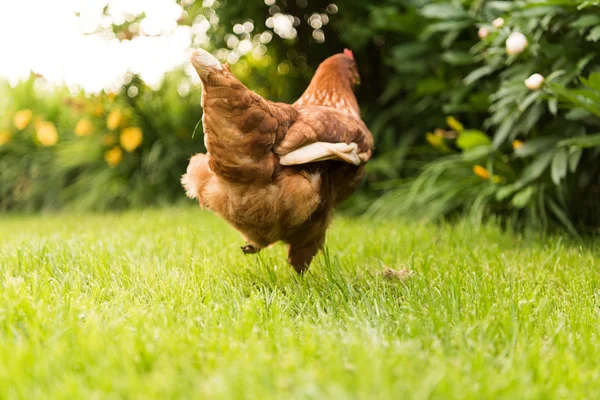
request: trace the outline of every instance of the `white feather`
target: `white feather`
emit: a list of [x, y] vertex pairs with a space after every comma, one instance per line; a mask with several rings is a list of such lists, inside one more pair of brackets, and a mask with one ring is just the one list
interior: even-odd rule
[[197, 191], [198, 189], [196, 183], [191, 179], [187, 173], [182, 176], [181, 181], [182, 184], [186, 192], [187, 197], [191, 199], [193, 199], [197, 198]]
[[361, 160], [357, 153], [358, 145], [353, 142], [349, 144], [342, 142], [338, 143], [316, 142], [304, 146], [297, 149], [280, 157], [280, 164], [288, 166], [293, 165], [307, 164], [308, 163], [329, 160], [337, 160], [346, 162], [355, 165], [361, 165]]
[[222, 70], [223, 68], [219, 60], [210, 53], [202, 49], [197, 49], [192, 53], [191, 62], [201, 77], [206, 77], [211, 69]]

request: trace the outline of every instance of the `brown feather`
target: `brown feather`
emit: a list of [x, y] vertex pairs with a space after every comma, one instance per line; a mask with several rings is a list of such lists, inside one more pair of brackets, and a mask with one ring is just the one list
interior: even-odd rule
[[[215, 67], [210, 55], [203, 53], [200, 58], [212, 62], [209, 66], [195, 64], [203, 83], [203, 124], [208, 155], [194, 155], [182, 181], [188, 195], [197, 198], [201, 205], [214, 211], [241, 232], [251, 246], [245, 247], [245, 252], [257, 251], [280, 240], [290, 244], [289, 261], [298, 272], [304, 271], [323, 244], [334, 207], [350, 196], [357, 188], [364, 176], [364, 165], [370, 157], [373, 149], [372, 135], [361, 119], [357, 101], [351, 88], [359, 78], [354, 59], [344, 54], [334, 55], [322, 63], [306, 91], [294, 105], [270, 102], [248, 89], [233, 76], [228, 67]], [[356, 143], [362, 164], [357, 166], [337, 161], [325, 161], [293, 166], [282, 166], [279, 161], [280, 157], [305, 145], [316, 142], [341, 143]]]

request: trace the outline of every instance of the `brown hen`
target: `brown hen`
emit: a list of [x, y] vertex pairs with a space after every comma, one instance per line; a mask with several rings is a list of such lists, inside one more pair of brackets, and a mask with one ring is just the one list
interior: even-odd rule
[[356, 63], [350, 51], [330, 57], [321, 64], [306, 91], [294, 105], [268, 101], [248, 89], [234, 77], [229, 68], [206, 51], [197, 50], [192, 57], [192, 62], [202, 81], [203, 93], [202, 101], [204, 137], [207, 153], [193, 156], [182, 179], [187, 195], [198, 200], [201, 206], [210, 209], [222, 217], [242, 234], [248, 244], [241, 249], [246, 253], [255, 253], [276, 242], [283, 241], [289, 245], [288, 260], [298, 273], [307, 269], [316, 253], [322, 248], [334, 207], [349, 197], [359, 185], [364, 175], [364, 165], [370, 158], [373, 148], [373, 136], [360, 118], [360, 112], [353, 89], [359, 78]]

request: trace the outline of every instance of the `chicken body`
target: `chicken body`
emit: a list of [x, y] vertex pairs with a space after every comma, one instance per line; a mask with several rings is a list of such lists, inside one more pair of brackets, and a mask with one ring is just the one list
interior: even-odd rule
[[304, 271], [323, 245], [334, 207], [346, 199], [356, 190], [364, 175], [364, 165], [371, 156], [373, 141], [371, 134], [360, 118], [358, 106], [352, 88], [358, 77], [355, 61], [349, 53], [332, 56], [320, 66], [308, 89], [294, 105], [270, 102], [248, 89], [234, 77], [226, 65], [222, 65], [208, 53], [199, 50], [191, 59], [203, 83], [203, 123], [207, 153], [193, 156], [181, 181], [189, 197], [198, 199], [200, 205], [213, 211], [222, 217], [241, 233], [248, 244], [242, 248], [245, 253], [254, 253], [280, 240], [289, 245], [288, 260], [298, 273]]

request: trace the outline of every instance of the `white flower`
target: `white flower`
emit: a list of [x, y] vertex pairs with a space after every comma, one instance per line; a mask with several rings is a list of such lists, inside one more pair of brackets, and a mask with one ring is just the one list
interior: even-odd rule
[[505, 22], [503, 18], [496, 18], [492, 23], [493, 27], [496, 28], [502, 28], [504, 26]]
[[490, 33], [490, 32], [489, 28], [483, 26], [479, 28], [478, 35], [480, 39], [485, 39]]
[[527, 88], [531, 90], [538, 90], [541, 86], [543, 83], [545, 79], [544, 78], [541, 74], [536, 73], [532, 75], [529, 78], [524, 81]]
[[528, 44], [527, 38], [523, 34], [519, 32], [514, 32], [509, 35], [506, 41], [506, 52], [510, 55], [516, 55], [521, 53], [524, 51]]

